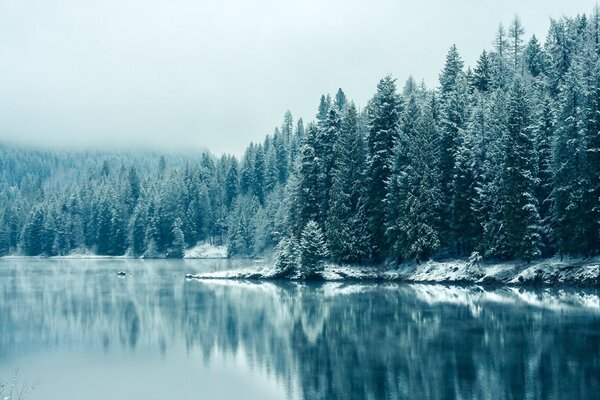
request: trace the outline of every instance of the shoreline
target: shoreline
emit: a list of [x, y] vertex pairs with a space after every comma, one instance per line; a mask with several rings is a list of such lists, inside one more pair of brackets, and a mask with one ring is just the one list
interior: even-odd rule
[[[535, 261], [529, 264], [521, 262], [483, 262], [478, 265], [474, 265], [465, 260], [430, 261], [419, 265], [412, 263], [374, 267], [355, 266], [326, 263], [322, 271], [311, 280], [330, 282], [390, 282], [504, 286], [542, 286], [547, 287], [564, 286], [600, 288], [600, 257], [587, 259], [563, 259], [553, 258]], [[187, 275], [187, 279], [207, 280], [216, 279], [266, 281], [303, 281], [296, 276], [283, 276], [271, 266], [260, 268], [249, 268]]]

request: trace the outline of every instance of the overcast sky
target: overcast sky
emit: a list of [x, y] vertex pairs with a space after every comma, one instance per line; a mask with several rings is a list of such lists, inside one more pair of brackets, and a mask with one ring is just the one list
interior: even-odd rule
[[0, 0], [0, 141], [92, 147], [148, 147], [172, 149], [207, 148], [216, 153], [241, 153], [250, 141], [259, 141], [279, 124], [287, 108], [296, 118], [313, 119], [321, 93], [334, 93], [339, 86], [362, 107], [373, 94], [379, 79], [390, 73], [402, 82], [411, 74], [431, 86], [435, 85], [449, 45], [455, 43], [467, 64], [473, 64], [482, 49], [490, 47], [498, 23], [508, 24], [514, 15], [519, 13], [528, 37], [533, 33], [543, 40], [551, 17], [592, 12], [595, 0], [515, 0], [493, 1], [471, 0], [354, 1], [276, 0], [215, 1], [189, 0]]

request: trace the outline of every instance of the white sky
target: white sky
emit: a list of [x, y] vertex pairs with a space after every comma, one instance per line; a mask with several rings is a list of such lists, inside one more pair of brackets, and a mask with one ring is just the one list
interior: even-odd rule
[[592, 12], [596, 0], [515, 0], [493, 1], [471, 0], [420, 0], [404, 1], [378, 0], [252, 0], [241, 1], [163, 0], [0, 0], [0, 140], [46, 145], [97, 147], [148, 147], [170, 149], [208, 148], [215, 153], [228, 152], [240, 154], [250, 141], [259, 141], [279, 124], [288, 108], [296, 118], [313, 119], [321, 93], [335, 93], [339, 86], [362, 107], [373, 94], [379, 79], [391, 72], [402, 84], [410, 74], [435, 86], [449, 46], [455, 42], [466, 63], [472, 65], [483, 48], [490, 48], [498, 23], [508, 24], [514, 15], [519, 13], [528, 37], [533, 33], [543, 40], [551, 17]]

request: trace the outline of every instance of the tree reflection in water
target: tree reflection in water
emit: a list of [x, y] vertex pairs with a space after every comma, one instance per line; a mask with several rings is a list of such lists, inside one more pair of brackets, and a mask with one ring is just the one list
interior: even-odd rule
[[185, 281], [182, 277], [186, 264], [127, 262], [134, 275], [119, 279], [113, 271], [123, 268], [123, 261], [102, 264], [97, 262], [56, 262], [41, 273], [39, 268], [12, 260], [0, 273], [0, 359], [38, 350], [85, 347], [104, 348], [106, 352], [135, 351], [138, 346], [152, 347], [165, 354], [176, 344], [185, 343], [187, 350], [200, 349], [208, 365], [213, 351], [234, 355], [242, 351], [251, 364], [261, 366], [288, 387], [296, 387], [303, 399], [366, 399], [427, 398], [434, 399], [485, 398], [529, 398], [533, 399], [592, 398], [600, 392], [600, 297], [596, 291], [547, 289], [534, 291], [511, 288], [484, 289], [477, 287], [383, 284], [310, 284], [222, 281]]

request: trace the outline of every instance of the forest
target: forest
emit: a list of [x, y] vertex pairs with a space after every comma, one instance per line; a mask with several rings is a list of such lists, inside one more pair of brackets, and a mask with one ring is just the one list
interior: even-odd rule
[[350, 264], [378, 264], [388, 261], [423, 261], [433, 258], [468, 257], [476, 252], [485, 258], [530, 260], [557, 255], [592, 256], [600, 253], [600, 9], [588, 15], [552, 19], [545, 40], [527, 36], [518, 16], [505, 28], [500, 24], [489, 48], [481, 52], [474, 66], [466, 66], [456, 46], [450, 46], [435, 89], [410, 77], [402, 84], [389, 75], [381, 79], [367, 105], [361, 110], [343, 92], [321, 96], [314, 121], [295, 120], [288, 111], [279, 126], [260, 143], [250, 143], [240, 160], [232, 155], [193, 154], [179, 155], [146, 152], [62, 150], [39, 149], [5, 143], [0, 145], [0, 255], [56, 256], [80, 252], [118, 256], [182, 258], [186, 249], [202, 242], [227, 245], [230, 257], [259, 257], [278, 248], [278, 264], [293, 263], [298, 253], [307, 266], [321, 259]]

